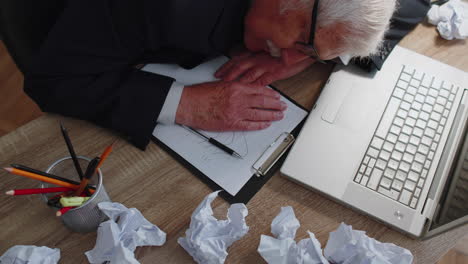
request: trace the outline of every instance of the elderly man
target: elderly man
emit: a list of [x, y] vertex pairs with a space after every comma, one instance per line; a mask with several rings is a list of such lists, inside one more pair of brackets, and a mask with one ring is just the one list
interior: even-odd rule
[[[395, 0], [239, 0], [165, 1], [159, 0], [69, 0], [66, 8], [50, 32], [32, 66], [25, 76], [25, 90], [45, 112], [54, 112], [91, 121], [120, 132], [139, 148], [145, 148], [157, 123], [176, 123], [207, 130], [255, 130], [267, 128], [272, 122], [282, 119], [286, 105], [280, 101], [278, 93], [263, 86], [277, 80], [287, 78], [302, 71], [314, 62], [322, 62], [344, 55], [353, 56], [368, 55], [376, 50], [395, 7]], [[185, 86], [166, 76], [141, 71], [136, 66], [143, 63], [175, 63], [191, 69], [211, 57], [229, 53], [233, 57], [215, 73], [221, 81]]]

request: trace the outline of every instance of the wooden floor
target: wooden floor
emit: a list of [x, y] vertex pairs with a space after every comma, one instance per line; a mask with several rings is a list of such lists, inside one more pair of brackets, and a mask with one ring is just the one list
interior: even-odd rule
[[465, 236], [457, 245], [454, 249], [450, 250], [438, 263], [439, 264], [468, 264], [468, 236]]
[[[0, 93], [1, 97], [0, 108], [0, 136], [4, 135], [18, 127], [40, 116], [42, 113], [35, 103], [22, 91], [23, 80], [23, 76], [14, 63], [8, 53], [3, 43], [0, 40]], [[446, 254], [437, 264], [468, 264], [468, 235], [453, 249]], [[1, 251], [0, 255], [4, 253]]]
[[0, 93], [1, 97], [0, 108], [0, 136], [1, 136], [30, 121], [38, 117], [42, 114], [40, 110], [37, 106], [22, 90], [23, 80], [23, 74], [19, 71], [9, 55], [3, 43], [0, 40]]

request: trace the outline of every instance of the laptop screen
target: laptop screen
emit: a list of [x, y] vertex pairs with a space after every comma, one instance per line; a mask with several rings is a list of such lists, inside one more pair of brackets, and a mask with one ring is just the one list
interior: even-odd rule
[[[455, 221], [459, 222], [463, 218], [468, 219], [468, 144], [468, 137], [467, 130], [465, 127], [464, 138], [460, 141], [464, 144], [461, 144], [456, 154], [449, 178], [444, 190], [442, 199], [440, 200], [438, 213], [431, 224], [431, 229], [437, 228], [451, 223]], [[462, 220], [462, 223], [467, 222]]]

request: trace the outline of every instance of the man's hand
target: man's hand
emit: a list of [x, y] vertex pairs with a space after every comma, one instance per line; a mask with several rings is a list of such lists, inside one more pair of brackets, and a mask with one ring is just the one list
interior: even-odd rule
[[232, 56], [231, 60], [227, 62], [215, 73], [215, 77], [219, 78], [225, 81], [229, 81], [238, 80], [243, 83], [251, 83], [261, 85], [268, 85], [275, 81], [288, 78], [302, 71], [315, 62], [313, 58], [308, 58], [291, 65], [285, 65], [284, 61], [280, 58], [275, 58], [265, 52], [253, 53], [248, 51], [244, 51]]
[[185, 87], [176, 114], [176, 123], [205, 130], [219, 131], [259, 130], [269, 127], [273, 121], [281, 120], [284, 116], [283, 112], [287, 107], [286, 103], [280, 101], [280, 97], [279, 93], [269, 88], [263, 86], [250, 84], [244, 84], [237, 82], [227, 82], [220, 81], [216, 82], [204, 83]]

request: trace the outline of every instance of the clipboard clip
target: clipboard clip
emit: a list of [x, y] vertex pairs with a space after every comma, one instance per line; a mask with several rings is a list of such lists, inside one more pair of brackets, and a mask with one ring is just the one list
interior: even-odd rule
[[273, 143], [269, 145], [259, 158], [255, 162], [252, 167], [256, 176], [259, 177], [266, 175], [271, 168], [279, 159], [286, 151], [292, 144], [296, 140], [292, 134], [286, 132], [282, 132], [279, 136]]

